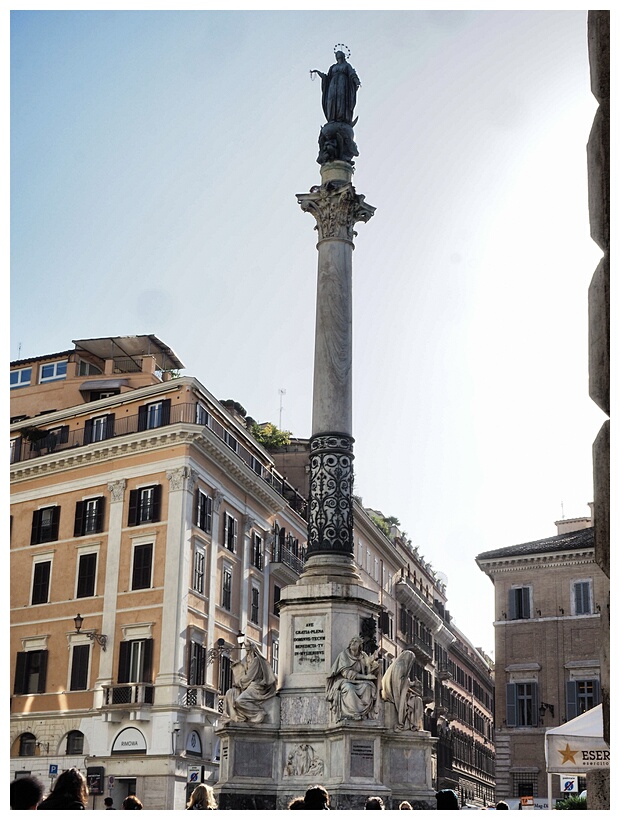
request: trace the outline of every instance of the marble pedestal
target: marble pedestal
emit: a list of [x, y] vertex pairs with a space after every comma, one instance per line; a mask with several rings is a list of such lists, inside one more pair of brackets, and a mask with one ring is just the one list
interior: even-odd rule
[[380, 613], [377, 594], [359, 585], [352, 561], [343, 559], [340, 564], [316, 557], [297, 583], [282, 590], [280, 646], [281, 664], [277, 696], [269, 702], [265, 721], [258, 725], [232, 723], [216, 731], [220, 738], [220, 779], [215, 787], [221, 809], [285, 809], [290, 800], [305, 793], [306, 789], [318, 783], [329, 791], [332, 809], [362, 809], [368, 795], [380, 795], [388, 807], [395, 808], [404, 798], [419, 808], [434, 808], [434, 792], [431, 785], [431, 755], [435, 741], [426, 731], [396, 731], [392, 705], [378, 699], [376, 711], [371, 717], [337, 722], [326, 700], [326, 680], [335, 659], [353, 637], [360, 634], [362, 621]]

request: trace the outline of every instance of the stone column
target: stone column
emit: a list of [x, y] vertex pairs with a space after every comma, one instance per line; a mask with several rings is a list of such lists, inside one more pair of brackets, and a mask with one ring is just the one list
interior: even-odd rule
[[301, 208], [314, 216], [319, 237], [313, 398], [312, 436], [310, 442], [310, 484], [307, 570], [310, 574], [339, 566], [347, 574], [355, 573], [353, 561], [353, 514], [352, 359], [352, 254], [355, 222], [370, 220], [376, 208], [364, 203], [364, 196], [357, 194], [351, 182], [353, 167], [347, 162], [335, 161], [321, 165], [322, 185], [312, 187], [309, 193], [296, 195]]
[[[165, 550], [165, 580], [163, 597], [159, 672], [157, 676], [157, 684], [168, 684], [173, 687], [180, 683], [185, 671], [185, 642], [183, 637], [187, 622], [187, 592], [189, 584], [189, 569], [192, 555], [191, 540], [191, 525], [192, 497], [197, 473], [186, 465], [167, 471], [166, 476], [169, 482], [168, 507], [168, 523]], [[171, 701], [175, 700], [174, 693], [171, 688]]]
[[108, 483], [108, 489], [110, 493], [110, 506], [105, 571], [104, 606], [101, 631], [108, 639], [107, 652], [100, 654], [99, 678], [98, 684], [111, 684], [113, 680], [113, 664], [115, 645], [115, 637], [119, 574], [121, 542], [123, 524], [124, 498], [126, 486], [126, 479], [120, 479]]
[[[207, 634], [206, 643], [208, 649], [215, 645], [215, 623], [216, 605], [222, 590], [217, 587], [218, 554], [219, 546], [220, 520], [220, 512], [223, 495], [220, 490], [215, 489], [213, 494], [211, 539], [209, 563], [209, 586]], [[209, 664], [207, 672], [207, 683], [215, 688], [219, 687], [213, 663]]]
[[246, 513], [241, 519], [242, 537], [239, 541], [243, 546], [243, 554], [241, 557], [240, 601], [239, 628], [240, 632], [246, 633], [249, 615], [251, 587], [250, 574], [251, 540], [251, 532], [256, 523], [255, 519]]

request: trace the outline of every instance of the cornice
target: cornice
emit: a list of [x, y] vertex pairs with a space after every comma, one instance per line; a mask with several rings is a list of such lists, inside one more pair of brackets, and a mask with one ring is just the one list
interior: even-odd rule
[[523, 569], [534, 569], [539, 567], [548, 568], [567, 566], [578, 564], [595, 563], [594, 556], [594, 549], [587, 549], [522, 556], [513, 556], [488, 560], [478, 563], [483, 572], [491, 577], [496, 574], [508, 573]]
[[[286, 502], [262, 479], [257, 475], [223, 442], [208, 428], [187, 423], [179, 423], [65, 450], [11, 465], [10, 480], [13, 487], [19, 483], [44, 477], [59, 476], [68, 471], [106, 463], [145, 453], [155, 453], [174, 446], [194, 446], [207, 455], [246, 490], [260, 500], [274, 512], [279, 512], [287, 507]], [[118, 471], [117, 463], [114, 471]]]

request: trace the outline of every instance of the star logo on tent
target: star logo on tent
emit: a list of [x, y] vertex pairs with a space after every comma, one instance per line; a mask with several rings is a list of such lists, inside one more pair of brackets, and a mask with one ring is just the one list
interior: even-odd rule
[[577, 754], [577, 750], [573, 750], [572, 751], [567, 741], [566, 748], [563, 750], [558, 750], [562, 757], [562, 765], [570, 761], [576, 765], [575, 754]]

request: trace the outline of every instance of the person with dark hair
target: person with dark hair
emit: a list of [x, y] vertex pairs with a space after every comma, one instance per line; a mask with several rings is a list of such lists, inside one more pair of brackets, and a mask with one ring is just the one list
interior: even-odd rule
[[42, 798], [44, 790], [43, 784], [37, 778], [30, 776], [26, 776], [12, 780], [10, 786], [10, 806], [11, 810], [35, 810]]
[[296, 797], [290, 801], [287, 807], [287, 810], [305, 810], [306, 808], [305, 801], [303, 797]]
[[128, 810], [142, 810], [143, 808], [142, 802], [137, 797], [134, 793], [125, 798], [123, 802], [123, 809]]
[[460, 808], [456, 792], [450, 789], [444, 789], [436, 792], [436, 806], [437, 810], [459, 810]]
[[108, 810], [115, 810], [113, 804], [113, 798], [111, 797], [105, 797], [104, 800], [105, 809]]
[[365, 806], [365, 810], [385, 810], [385, 807], [383, 801], [380, 797], [376, 796], [371, 796], [367, 798]]
[[407, 801], [403, 801], [399, 804], [398, 809], [401, 810], [413, 810], [413, 808], [409, 802]]
[[85, 776], [75, 767], [62, 772], [56, 780], [50, 794], [37, 806], [38, 810], [84, 810], [88, 802], [88, 788]]
[[509, 805], [504, 801], [500, 801], [496, 803], [495, 808], [497, 810], [509, 810]]
[[304, 798], [305, 809], [324, 810], [329, 810], [329, 795], [326, 789], [318, 784], [309, 788], [306, 792]]

